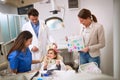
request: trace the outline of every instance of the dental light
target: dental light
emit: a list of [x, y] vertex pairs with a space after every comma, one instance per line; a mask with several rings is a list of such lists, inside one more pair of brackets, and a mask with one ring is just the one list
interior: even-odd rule
[[57, 14], [59, 11], [60, 13], [60, 11], [56, 5], [56, 1], [55, 0], [51, 0], [52, 10], [53, 11], [49, 11], [53, 13], [53, 14]]

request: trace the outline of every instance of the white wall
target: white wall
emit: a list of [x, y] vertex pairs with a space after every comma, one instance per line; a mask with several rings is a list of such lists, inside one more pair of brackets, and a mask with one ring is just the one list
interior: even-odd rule
[[120, 59], [120, 35], [119, 37], [120, 31], [120, 0], [114, 0], [114, 77], [118, 80], [120, 80], [120, 61], [119, 63]]
[[[64, 20], [65, 28], [58, 31], [52, 31], [51, 34], [55, 37], [59, 38], [61, 42], [62, 39], [63, 41], [63, 38], [67, 35], [75, 35], [79, 33], [80, 27], [79, 21], [77, 15], [80, 9], [82, 8], [86, 8], [90, 9], [93, 14], [96, 15], [97, 18], [99, 23], [103, 24], [105, 31], [106, 44], [105, 48], [100, 51], [102, 51], [101, 58], [101, 67], [103, 71], [103, 73], [110, 75], [113, 75], [113, 0], [80, 0], [80, 3], [79, 4], [80, 8], [75, 10], [69, 10], [67, 7], [67, 0], [56, 0], [57, 5], [61, 7], [64, 7], [65, 9], [65, 15]], [[35, 3], [34, 6], [40, 13], [40, 18], [44, 20], [48, 17], [50, 16], [54, 16], [56, 15], [52, 15], [49, 11], [53, 9], [51, 9], [51, 5], [50, 3], [48, 4], [41, 4], [38, 2], [39, 3]], [[63, 13], [59, 13], [58, 16], [62, 17], [59, 15]]]

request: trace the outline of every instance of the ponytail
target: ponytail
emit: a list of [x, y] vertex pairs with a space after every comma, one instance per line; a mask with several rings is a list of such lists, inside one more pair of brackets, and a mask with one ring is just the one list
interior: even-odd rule
[[91, 17], [91, 19], [95, 22], [97, 22], [97, 20], [96, 16], [92, 14]]

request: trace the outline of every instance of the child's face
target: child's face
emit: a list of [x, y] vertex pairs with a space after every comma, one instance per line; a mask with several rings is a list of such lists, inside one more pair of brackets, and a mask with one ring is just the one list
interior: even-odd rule
[[56, 55], [55, 56], [54, 51], [50, 50], [47, 55], [48, 58], [53, 59], [57, 56]]

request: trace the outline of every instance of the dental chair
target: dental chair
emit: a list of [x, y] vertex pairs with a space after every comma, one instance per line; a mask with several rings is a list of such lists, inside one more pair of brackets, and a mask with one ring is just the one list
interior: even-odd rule
[[5, 56], [6, 55], [1, 55], [1, 52], [0, 55], [0, 71], [6, 70], [8, 67], [8, 62]]

